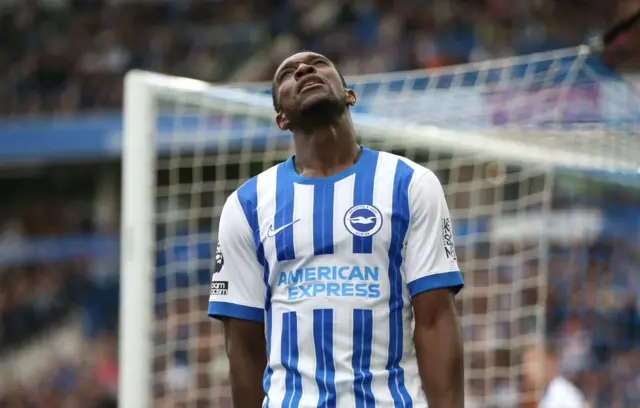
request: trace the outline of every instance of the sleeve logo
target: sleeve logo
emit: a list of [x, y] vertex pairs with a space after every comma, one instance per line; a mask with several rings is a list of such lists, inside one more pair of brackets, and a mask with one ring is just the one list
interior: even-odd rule
[[213, 274], [219, 273], [221, 271], [224, 264], [224, 258], [221, 249], [219, 240], [216, 246], [215, 262], [215, 266]]
[[453, 235], [451, 223], [450, 218], [442, 218], [442, 236], [444, 248], [446, 256], [449, 260], [456, 261], [457, 257], [455, 250], [455, 245], [453, 239]]
[[228, 293], [228, 282], [226, 281], [213, 281], [211, 284], [210, 296], [226, 296]]

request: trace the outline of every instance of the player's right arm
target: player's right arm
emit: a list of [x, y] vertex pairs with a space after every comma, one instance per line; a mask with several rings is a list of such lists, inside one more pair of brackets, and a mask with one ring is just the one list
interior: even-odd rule
[[267, 362], [264, 320], [264, 309], [266, 293], [266, 287], [263, 280], [263, 268], [257, 260], [255, 245], [253, 239], [253, 232], [246, 218], [236, 192], [228, 198], [223, 208], [220, 221], [216, 257], [216, 268], [213, 274], [208, 311], [209, 316], [223, 321], [226, 351], [229, 360], [232, 397], [234, 408], [261, 408], [264, 397], [262, 378]]

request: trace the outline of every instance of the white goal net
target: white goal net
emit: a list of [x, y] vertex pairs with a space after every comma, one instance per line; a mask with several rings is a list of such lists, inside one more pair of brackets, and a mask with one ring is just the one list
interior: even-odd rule
[[[541, 344], [548, 335], [546, 310], [551, 262], [548, 253], [550, 246], [592, 238], [598, 227], [598, 214], [586, 210], [577, 216], [551, 217], [560, 174], [595, 173], [597, 178], [618, 184], [618, 176], [634, 174], [640, 166], [638, 114], [640, 99], [627, 84], [597, 66], [582, 48], [436, 70], [347, 78], [360, 103], [352, 111], [361, 142], [372, 148], [399, 153], [432, 169], [444, 184], [455, 225], [457, 252], [467, 286], [457, 298], [462, 319], [468, 396], [470, 407], [513, 407], [523, 400], [536, 398], [522, 389], [520, 353], [525, 346]], [[220, 324], [209, 319], [206, 312], [218, 220], [225, 198], [246, 180], [291, 155], [291, 138], [276, 128], [268, 89], [213, 86], [198, 81], [134, 71], [126, 77], [123, 185], [123, 220], [120, 407], [125, 408], [162, 407], [231, 407], [226, 358]], [[634, 177], [621, 177], [627, 188], [637, 188]]]

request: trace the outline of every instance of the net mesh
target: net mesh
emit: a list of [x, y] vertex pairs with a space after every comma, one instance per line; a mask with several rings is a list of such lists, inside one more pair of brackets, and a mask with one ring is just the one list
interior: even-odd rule
[[[371, 148], [398, 153], [432, 169], [443, 183], [455, 225], [457, 253], [467, 286], [457, 298], [463, 326], [468, 399], [470, 407], [512, 407], [535, 398], [535, 391], [522, 386], [523, 370], [520, 355], [523, 347], [539, 344], [553, 335], [547, 314], [550, 289], [549, 271], [555, 264], [549, 253], [554, 247], [564, 253], [587, 246], [598, 216], [584, 215], [568, 220], [556, 235], [545, 233], [553, 229], [553, 220], [538, 229], [540, 215], [549, 215], [557, 205], [558, 191], [566, 191], [552, 167], [616, 171], [598, 174], [618, 180], [617, 175], [637, 170], [640, 153], [638, 137], [638, 96], [628, 85], [601, 68], [578, 50], [488, 62], [481, 65], [449, 68], [427, 72], [394, 73], [348, 79], [360, 102], [353, 111], [361, 141]], [[158, 134], [156, 243], [155, 310], [153, 349], [153, 407], [231, 407], [228, 368], [220, 325], [206, 316], [217, 223], [226, 197], [248, 179], [291, 155], [290, 138], [274, 127], [267, 89], [210, 88], [185, 81], [182, 91], [175, 86], [168, 92], [159, 92]], [[572, 230], [577, 239], [568, 240], [561, 232]]]

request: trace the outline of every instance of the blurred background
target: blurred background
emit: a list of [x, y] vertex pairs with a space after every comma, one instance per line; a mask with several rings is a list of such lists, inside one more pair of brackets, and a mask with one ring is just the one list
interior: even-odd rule
[[[545, 51], [580, 44], [640, 8], [637, 0], [181, 0], [0, 0], [0, 317], [0, 408], [89, 408], [116, 407], [119, 269], [120, 171], [123, 75], [134, 68], [202, 79], [211, 82], [248, 82], [269, 80], [281, 58], [296, 50], [309, 49], [328, 55], [346, 75], [441, 67]], [[574, 239], [572, 223], [561, 227], [549, 266], [546, 289], [547, 337], [558, 342], [563, 371], [583, 390], [594, 407], [640, 408], [640, 189], [620, 186], [588, 186], [576, 180], [577, 185], [553, 199], [553, 207], [568, 213], [575, 210], [598, 212], [601, 227], [588, 240]], [[198, 319], [198, 361], [211, 365], [206, 378], [198, 378], [204, 388], [225, 387], [224, 365], [211, 350], [215, 333], [205, 315], [206, 299]], [[632, 33], [620, 37], [604, 61], [624, 74], [630, 83], [640, 86], [639, 38]], [[190, 363], [176, 349], [171, 369], [163, 368], [162, 390], [181, 390], [188, 378], [181, 368]], [[514, 407], [519, 405], [507, 397], [512, 383], [495, 389], [496, 399], [486, 407]], [[521, 275], [506, 265], [493, 265], [508, 282]], [[179, 312], [161, 317], [177, 333], [181, 332]], [[207, 290], [210, 271], [198, 272], [197, 284]], [[194, 406], [230, 407], [227, 399], [219, 398], [215, 404]], [[489, 270], [465, 270], [481, 279]], [[200, 248], [202, 258], [211, 255], [207, 243]], [[474, 264], [461, 251], [461, 264]], [[578, 223], [589, 216], [576, 212]], [[165, 402], [156, 406], [181, 406]]]

